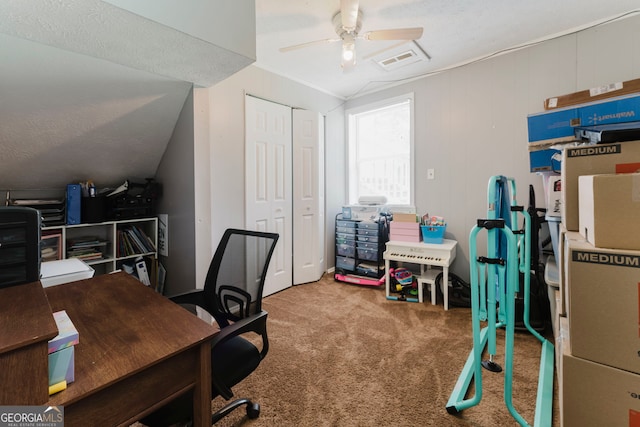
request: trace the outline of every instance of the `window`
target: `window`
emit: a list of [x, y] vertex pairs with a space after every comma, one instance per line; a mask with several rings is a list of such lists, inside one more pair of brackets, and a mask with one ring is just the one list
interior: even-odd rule
[[404, 96], [393, 98], [379, 103], [366, 105], [347, 111], [348, 137], [348, 204], [356, 204], [361, 196], [386, 196], [388, 204], [399, 205], [413, 205], [413, 93]]

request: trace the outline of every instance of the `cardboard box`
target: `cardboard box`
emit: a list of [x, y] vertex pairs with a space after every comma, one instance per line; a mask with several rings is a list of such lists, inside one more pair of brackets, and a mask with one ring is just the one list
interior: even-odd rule
[[420, 228], [420, 224], [416, 222], [408, 222], [398, 221], [394, 220], [390, 222], [390, 241], [422, 242], [422, 238]]
[[49, 386], [59, 383], [64, 380], [68, 383], [74, 382], [74, 346], [79, 343], [79, 334], [65, 310], [53, 313], [59, 333], [58, 335], [48, 342]]
[[558, 142], [570, 140], [574, 140], [574, 127], [581, 125], [577, 108], [565, 108], [547, 112], [543, 112], [529, 115], [527, 118], [528, 126], [528, 139], [530, 144], [539, 141], [547, 141], [551, 140]]
[[640, 250], [640, 174], [608, 174], [604, 175], [588, 175], [579, 177], [579, 232], [594, 246], [602, 248]]
[[566, 355], [570, 355], [568, 338], [569, 340], [569, 332], [568, 319], [565, 317], [559, 317], [558, 333], [555, 337], [555, 371], [558, 387], [558, 397], [560, 420], [563, 420], [563, 393], [564, 389], [563, 384], [563, 357]]
[[394, 212], [393, 215], [393, 220], [392, 222], [400, 223], [401, 222], [416, 223], [418, 222], [417, 215], [413, 213], [404, 213]]
[[578, 176], [587, 175], [622, 173], [632, 173], [640, 168], [640, 140], [619, 143], [567, 148], [563, 150], [563, 159], [561, 163], [562, 175], [562, 221], [568, 231], [579, 231], [579, 223], [578, 182]]
[[558, 311], [559, 316], [567, 316], [569, 308], [568, 299], [569, 301], [568, 278], [568, 273], [567, 262], [569, 258], [569, 252], [567, 246], [567, 241], [585, 241], [584, 237], [577, 232], [573, 232], [567, 231], [563, 224], [560, 224], [559, 233], [558, 246], [559, 258], [556, 258], [559, 274], [559, 281], [560, 303]]
[[530, 172], [547, 172], [549, 171], [553, 172], [560, 171], [561, 167], [560, 162], [561, 154], [560, 150], [554, 149], [530, 149], [529, 153], [530, 167]]
[[627, 95], [600, 101], [593, 102], [574, 107], [567, 107], [530, 115], [528, 117], [528, 131], [530, 143], [544, 141], [565, 142], [575, 139], [575, 126], [599, 125], [613, 123], [621, 123], [636, 121], [640, 118], [640, 95]]
[[601, 426], [621, 426], [636, 427], [640, 426], [640, 375], [584, 360], [563, 352], [562, 359], [562, 373], [560, 401], [561, 426], [568, 427]]
[[640, 373], [640, 335], [639, 331], [640, 315], [639, 299], [640, 289], [640, 251], [628, 251], [597, 248], [586, 241], [567, 240], [569, 255], [567, 263], [568, 274], [569, 304], [568, 314], [571, 339], [571, 354], [577, 357], [636, 373]]
[[545, 196], [546, 207], [545, 218], [548, 219], [561, 219], [562, 189], [562, 182], [560, 174], [554, 174], [552, 175], [547, 175], [544, 180]]
[[623, 82], [617, 82], [572, 93], [546, 99], [544, 102], [544, 109], [548, 110], [592, 102], [619, 96], [640, 92], [640, 78]]

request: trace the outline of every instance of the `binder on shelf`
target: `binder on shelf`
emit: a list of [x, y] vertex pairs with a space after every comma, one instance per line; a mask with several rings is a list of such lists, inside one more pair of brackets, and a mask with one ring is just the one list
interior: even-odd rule
[[138, 277], [138, 278], [141, 282], [147, 286], [150, 286], [151, 284], [144, 259], [141, 257], [137, 258], [136, 259], [135, 264]]
[[82, 197], [80, 184], [67, 184], [66, 205], [66, 222], [68, 225], [81, 224], [81, 197]]

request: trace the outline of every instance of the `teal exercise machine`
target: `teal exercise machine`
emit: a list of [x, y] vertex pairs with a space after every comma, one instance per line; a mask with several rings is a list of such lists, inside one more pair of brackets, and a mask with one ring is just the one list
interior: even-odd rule
[[[512, 401], [513, 391], [513, 360], [515, 313], [515, 296], [519, 289], [519, 277], [523, 276], [524, 298], [523, 319], [526, 329], [541, 342], [541, 352], [535, 413], [533, 427], [551, 426], [553, 397], [554, 347], [552, 343], [540, 335], [530, 324], [531, 220], [529, 213], [521, 206], [517, 206], [515, 180], [502, 176], [490, 177], [488, 188], [488, 213], [486, 219], [479, 219], [470, 232], [469, 243], [473, 347], [447, 403], [446, 409], [452, 415], [479, 404], [482, 398], [482, 368], [494, 372], [501, 372], [503, 368], [492, 360], [496, 354], [496, 332], [498, 328], [505, 328], [504, 401], [512, 417], [522, 426], [530, 426], [515, 408]], [[486, 255], [478, 255], [478, 236], [486, 231]], [[475, 394], [467, 399], [468, 389], [473, 379], [475, 386]], [[481, 360], [485, 347], [489, 356], [489, 360]], [[517, 225], [521, 216], [523, 226], [520, 230]], [[481, 322], [487, 325], [481, 328]]]

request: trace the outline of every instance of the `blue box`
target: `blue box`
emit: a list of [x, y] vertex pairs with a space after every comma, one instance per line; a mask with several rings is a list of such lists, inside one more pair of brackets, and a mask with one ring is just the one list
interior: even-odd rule
[[630, 95], [584, 104], [577, 106], [528, 115], [528, 138], [530, 143], [551, 140], [562, 141], [575, 139], [575, 127], [616, 123], [622, 123], [640, 120], [640, 95]]
[[548, 140], [555, 140], [572, 139], [574, 136], [574, 127], [580, 125], [578, 108], [568, 108], [533, 114], [528, 116], [528, 133], [529, 143], [534, 142]]
[[561, 168], [561, 151], [554, 149], [543, 149], [545, 150], [531, 151], [529, 152], [530, 168], [530, 172], [534, 172], [551, 171], [560, 172]]
[[79, 184], [68, 184], [67, 187], [67, 192], [66, 197], [67, 201], [66, 206], [66, 224], [70, 225], [77, 224], [81, 224], [81, 200], [82, 196], [81, 187]]
[[441, 226], [435, 225], [422, 225], [421, 227], [423, 242], [425, 243], [442, 244], [444, 235], [446, 229], [446, 225]]

